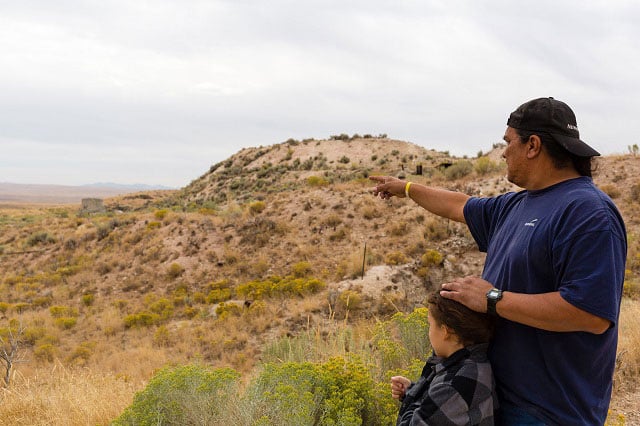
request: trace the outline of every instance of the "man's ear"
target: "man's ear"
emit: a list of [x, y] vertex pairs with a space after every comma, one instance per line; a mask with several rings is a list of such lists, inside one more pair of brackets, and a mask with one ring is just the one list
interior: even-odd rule
[[532, 159], [537, 157], [541, 153], [542, 149], [542, 141], [538, 135], [532, 134], [529, 139], [526, 143], [527, 149], [527, 158]]

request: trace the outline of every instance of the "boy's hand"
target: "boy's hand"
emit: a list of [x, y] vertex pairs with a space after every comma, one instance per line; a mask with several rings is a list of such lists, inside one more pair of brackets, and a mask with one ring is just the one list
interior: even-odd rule
[[405, 377], [401, 376], [392, 376], [391, 379], [391, 387], [392, 397], [395, 399], [401, 400], [404, 398], [407, 388], [411, 385], [411, 381]]

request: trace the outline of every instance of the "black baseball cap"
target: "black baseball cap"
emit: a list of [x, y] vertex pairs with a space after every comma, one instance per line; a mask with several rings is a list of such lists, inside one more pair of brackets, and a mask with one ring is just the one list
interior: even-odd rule
[[599, 156], [600, 154], [584, 142], [580, 140], [575, 114], [568, 105], [551, 97], [546, 98], [540, 98], [529, 101], [523, 104], [510, 114], [507, 125], [516, 129], [532, 132], [542, 132], [550, 134], [554, 140], [572, 154], [581, 157], [588, 157]]

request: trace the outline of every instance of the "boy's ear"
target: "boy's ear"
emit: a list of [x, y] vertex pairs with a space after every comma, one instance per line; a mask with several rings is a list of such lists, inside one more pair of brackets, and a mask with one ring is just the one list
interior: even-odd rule
[[445, 339], [449, 340], [453, 338], [456, 338], [457, 340], [457, 336], [455, 332], [450, 328], [443, 324], [441, 326], [445, 333]]

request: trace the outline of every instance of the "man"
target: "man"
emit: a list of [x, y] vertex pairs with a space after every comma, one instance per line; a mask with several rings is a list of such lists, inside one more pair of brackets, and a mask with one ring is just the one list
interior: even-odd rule
[[496, 332], [489, 351], [501, 406], [499, 413], [500, 424], [604, 425], [611, 395], [616, 352], [619, 314], [627, 246], [624, 222], [610, 198], [596, 188], [591, 179], [591, 158], [600, 154], [580, 139], [574, 113], [566, 104], [552, 98], [539, 98], [523, 104], [510, 115], [504, 137], [507, 146], [503, 154], [507, 164], [507, 179], [525, 190], [489, 198], [478, 198], [381, 176], [370, 177], [378, 183], [373, 192], [383, 198], [394, 196], [410, 198], [428, 211], [466, 224], [481, 250], [487, 253], [482, 278], [470, 277], [459, 278], [442, 285], [442, 296], [458, 301], [476, 311], [487, 312], [498, 317]]

